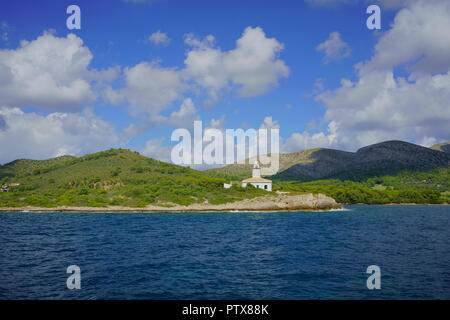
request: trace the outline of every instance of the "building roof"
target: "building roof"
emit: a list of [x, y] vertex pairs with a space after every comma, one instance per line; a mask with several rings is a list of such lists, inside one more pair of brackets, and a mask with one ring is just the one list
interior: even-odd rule
[[272, 181], [267, 179], [261, 178], [249, 178], [242, 181], [243, 182], [265, 182], [269, 183], [269, 182], [271, 183]]

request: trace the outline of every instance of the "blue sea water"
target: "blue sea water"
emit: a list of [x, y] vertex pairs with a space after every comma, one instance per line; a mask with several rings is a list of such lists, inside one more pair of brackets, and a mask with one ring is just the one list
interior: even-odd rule
[[[347, 211], [269, 213], [0, 213], [0, 299], [450, 299], [450, 206], [350, 206]], [[381, 290], [368, 290], [366, 285], [368, 265], [378, 265], [381, 270]], [[78, 265], [81, 269], [81, 290], [69, 290], [66, 285], [68, 265]]]

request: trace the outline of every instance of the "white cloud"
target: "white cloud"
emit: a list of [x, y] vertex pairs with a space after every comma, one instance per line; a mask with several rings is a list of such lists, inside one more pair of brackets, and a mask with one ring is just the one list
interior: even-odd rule
[[450, 68], [450, 33], [446, 30], [450, 30], [450, 2], [446, 1], [436, 1], [419, 1], [412, 5], [407, 9], [400, 10], [395, 18], [391, 29], [382, 36], [375, 47], [375, 54], [369, 61], [364, 64], [359, 66], [361, 74], [369, 73], [375, 70], [389, 70], [397, 66], [405, 66], [411, 73], [411, 77], [416, 78], [422, 74], [427, 75], [431, 73], [441, 72]]
[[210, 35], [207, 35], [203, 40], [197, 39], [193, 33], [188, 33], [184, 35], [184, 40], [185, 44], [189, 45], [189, 46], [201, 49], [207, 49], [213, 47], [216, 41], [215, 40], [214, 36]]
[[262, 129], [269, 129], [267, 130], [274, 129], [279, 129], [280, 127], [280, 126], [277, 120], [273, 120], [271, 116], [266, 116], [263, 121], [263, 122], [260, 127]]
[[267, 38], [264, 32], [261, 28], [250, 28], [246, 28], [241, 38], [237, 40], [237, 44], [236, 49], [229, 51], [226, 55], [224, 61], [225, 68], [231, 76], [232, 81], [236, 84], [241, 86], [240, 91], [241, 95], [247, 97], [255, 96], [266, 92], [269, 86], [278, 84], [278, 79], [289, 76], [289, 70], [284, 61], [278, 59], [279, 53], [284, 49], [284, 45], [279, 42], [274, 38]]
[[220, 129], [224, 129], [225, 127], [226, 121], [225, 117], [227, 116], [223, 115], [218, 119], [212, 118], [207, 126], [207, 128]]
[[168, 34], [163, 33], [159, 30], [149, 36], [149, 41], [154, 44], [157, 45], [162, 45], [167, 46], [171, 41], [171, 39], [166, 35]]
[[124, 73], [126, 84], [125, 88], [117, 90], [107, 89], [105, 97], [113, 104], [117, 104], [127, 100], [133, 114], [148, 113], [146, 114], [156, 115], [161, 111], [167, 108], [173, 102], [180, 97], [180, 94], [184, 91], [186, 87], [182, 82], [179, 72], [173, 69], [163, 68], [156, 63], [142, 62], [131, 68], [125, 68]]
[[197, 110], [191, 98], [186, 98], [183, 102], [178, 111], [172, 112], [167, 120], [162, 120], [174, 126], [185, 128], [189, 128], [193, 126], [193, 122], [198, 119]]
[[[316, 147], [329, 147], [355, 150], [363, 146], [387, 140], [398, 140], [411, 141], [422, 145], [429, 146], [437, 142], [450, 140], [450, 132], [447, 127], [450, 122], [450, 37], [444, 32], [450, 28], [450, 2], [442, 0], [421, 1], [408, 1], [408, 8], [400, 10], [396, 16], [390, 30], [382, 34], [375, 48], [375, 53], [369, 61], [357, 65], [357, 80], [342, 79], [340, 87], [336, 90], [316, 91], [316, 100], [322, 102], [327, 109], [323, 121], [329, 122], [327, 132], [320, 132], [313, 134], [306, 132], [292, 134], [285, 142], [282, 148], [285, 153]], [[395, 69], [405, 67], [407, 77], [395, 76]]]
[[319, 132], [314, 134], [311, 134], [306, 131], [302, 133], [293, 133], [281, 146], [281, 152], [287, 153], [296, 152], [302, 150], [321, 147], [333, 147], [337, 146], [336, 136], [337, 126], [335, 122], [331, 121], [328, 126], [328, 133]]
[[159, 114], [145, 115], [141, 115], [139, 123], [133, 123], [123, 130], [127, 138], [133, 138], [143, 133], [161, 123], [167, 124], [178, 127], [192, 129], [194, 120], [198, 120], [197, 110], [191, 98], [186, 98], [182, 103], [180, 107], [177, 111], [173, 111], [169, 116], [164, 116]]
[[[330, 145], [352, 150], [370, 144], [386, 140], [399, 139], [428, 145], [438, 141], [446, 141], [450, 139], [448, 127], [450, 120], [450, 58], [450, 39], [444, 31], [450, 28], [450, 3], [446, 1], [411, 2], [409, 8], [400, 10], [397, 14], [390, 30], [381, 36], [376, 46], [375, 54], [368, 62], [358, 65], [358, 79], [354, 81], [343, 79], [340, 88], [318, 94], [316, 99], [324, 103], [326, 110], [324, 120], [334, 124], [334, 131], [322, 135], [330, 139]], [[406, 66], [407, 78], [395, 76], [394, 69]]]
[[95, 99], [95, 95], [91, 89], [90, 80], [91, 75], [88, 66], [92, 59], [92, 55], [89, 49], [83, 45], [83, 41], [74, 34], [69, 34], [64, 38], [59, 38], [50, 33], [46, 32], [41, 36], [31, 42], [23, 40], [17, 50], [0, 50], [0, 104], [15, 107], [19, 107], [32, 105], [56, 110], [79, 111], [82, 105]]
[[0, 151], [0, 163], [6, 163], [16, 159], [24, 158], [37, 159], [44, 159], [68, 154], [75, 155], [80, 155], [90, 152], [107, 149], [119, 143], [120, 139], [112, 125], [96, 117], [88, 109], [84, 114], [72, 113], [52, 113], [46, 116], [42, 116], [35, 113], [25, 113], [18, 108], [8, 108], [2, 107], [0, 110]]
[[[133, 115], [142, 114], [151, 116], [151, 121], [146, 122], [158, 121], [163, 122], [167, 119], [159, 114], [172, 106], [175, 101], [183, 98], [182, 94], [190, 89], [199, 94], [206, 90], [208, 97], [207, 105], [216, 103], [223, 91], [230, 90], [236, 87], [241, 96], [248, 97], [260, 95], [277, 84], [280, 78], [287, 77], [289, 73], [289, 69], [284, 62], [277, 57], [283, 49], [283, 45], [273, 38], [267, 38], [262, 29], [249, 27], [245, 29], [241, 38], [237, 40], [235, 49], [228, 51], [224, 51], [214, 46], [215, 40], [213, 36], [207, 36], [202, 40], [197, 39], [193, 34], [186, 34], [184, 38], [185, 43], [191, 47], [187, 52], [184, 69], [166, 68], [161, 67], [157, 62], [142, 62], [131, 68], [125, 68], [123, 74], [126, 84], [124, 88], [114, 89], [106, 87], [103, 93], [104, 99], [113, 104], [128, 104]], [[135, 131], [136, 125], [129, 132]]]
[[448, 140], [449, 136], [448, 125], [450, 121], [450, 77], [449, 73], [426, 77], [411, 83], [402, 78], [394, 78], [392, 71], [373, 72], [362, 77], [356, 82], [344, 81], [342, 87], [332, 92], [328, 92], [318, 96], [319, 100], [323, 101], [327, 108], [325, 119], [335, 121], [338, 125], [338, 145], [354, 148], [381, 141], [395, 139], [420, 142], [425, 137], [440, 140]]
[[349, 56], [351, 51], [349, 45], [341, 39], [341, 36], [339, 32], [331, 32], [328, 39], [322, 43], [319, 44], [316, 48], [316, 50], [325, 53], [324, 59], [324, 63], [328, 63], [335, 60], [340, 60]]
[[157, 120], [153, 119], [155, 118], [151, 116], [140, 116], [139, 122], [136, 122], [132, 123], [127, 127], [123, 130], [126, 137], [126, 138], [130, 139], [138, 136], [142, 134], [152, 128], [154, 128], [157, 123]]
[[145, 155], [143, 156], [154, 158], [154, 159], [166, 162], [170, 162], [171, 150], [171, 148], [163, 145], [164, 139], [165, 138], [154, 138], [156, 139], [151, 139], [147, 141], [145, 146], [143, 149], [139, 150], [140, 154]]
[[265, 92], [272, 86], [277, 85], [279, 79], [289, 75], [289, 70], [284, 61], [278, 58], [279, 53], [284, 49], [283, 45], [274, 38], [267, 38], [263, 30], [259, 27], [253, 28], [249, 27], [244, 30], [242, 37], [237, 40], [235, 49], [223, 52], [220, 48], [214, 47], [214, 37], [208, 36], [203, 40], [199, 40], [191, 34], [185, 35], [185, 42], [193, 47], [187, 54], [185, 61], [186, 67], [185, 72], [187, 76], [193, 78], [197, 84], [206, 89], [213, 101], [217, 100], [222, 89], [227, 89], [230, 85], [237, 87], [240, 95], [244, 97], [251, 97], [259, 95]]

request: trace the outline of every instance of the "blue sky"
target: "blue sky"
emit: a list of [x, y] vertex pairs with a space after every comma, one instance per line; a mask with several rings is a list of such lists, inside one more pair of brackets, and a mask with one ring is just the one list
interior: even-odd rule
[[[114, 147], [126, 147], [156, 158], [167, 160], [171, 132], [177, 127], [189, 127], [194, 119], [202, 119], [204, 124], [222, 128], [259, 127], [263, 124], [279, 127], [284, 153], [315, 147], [339, 148], [353, 151], [365, 145], [391, 139], [399, 139], [427, 145], [448, 140], [449, 89], [446, 80], [450, 59], [442, 56], [450, 46], [446, 36], [440, 38], [426, 32], [448, 27], [450, 11], [447, 1], [375, 1], [382, 9], [382, 30], [369, 30], [366, 26], [368, 2], [355, 0], [259, 1], [177, 1], [173, 0], [137, 1], [31, 1], [2, 2], [0, 9], [0, 70], [5, 70], [4, 92], [0, 91], [0, 132], [1, 164], [17, 158], [46, 158], [67, 153], [78, 155]], [[81, 30], [68, 30], [66, 9], [71, 3], [81, 7]], [[420, 31], [408, 25], [410, 20], [423, 22]], [[394, 47], [401, 42], [409, 50], [406, 55]], [[424, 101], [436, 89], [436, 101]], [[434, 10], [441, 13], [435, 22], [430, 19]], [[210, 34], [215, 40], [205, 41]], [[418, 95], [413, 100], [409, 91]], [[255, 61], [255, 66], [246, 68]]]

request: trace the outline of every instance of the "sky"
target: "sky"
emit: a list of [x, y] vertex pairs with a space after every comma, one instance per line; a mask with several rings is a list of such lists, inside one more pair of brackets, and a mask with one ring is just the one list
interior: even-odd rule
[[[111, 148], [127, 148], [156, 159], [170, 161], [171, 148], [176, 144], [169, 139], [176, 128], [192, 129], [194, 120], [202, 120], [205, 128], [280, 128], [281, 152], [293, 152], [318, 147], [355, 151], [360, 147], [388, 140], [401, 140], [428, 146], [450, 140], [450, 0], [349, 0], [247, 1], [105, 0], [86, 1], [44, 0], [0, 1], [0, 165], [21, 158], [44, 159], [67, 154], [78, 156]], [[367, 7], [375, 3], [381, 8], [381, 30], [371, 30], [366, 27]], [[68, 5], [79, 5], [82, 29], [67, 29]]]

